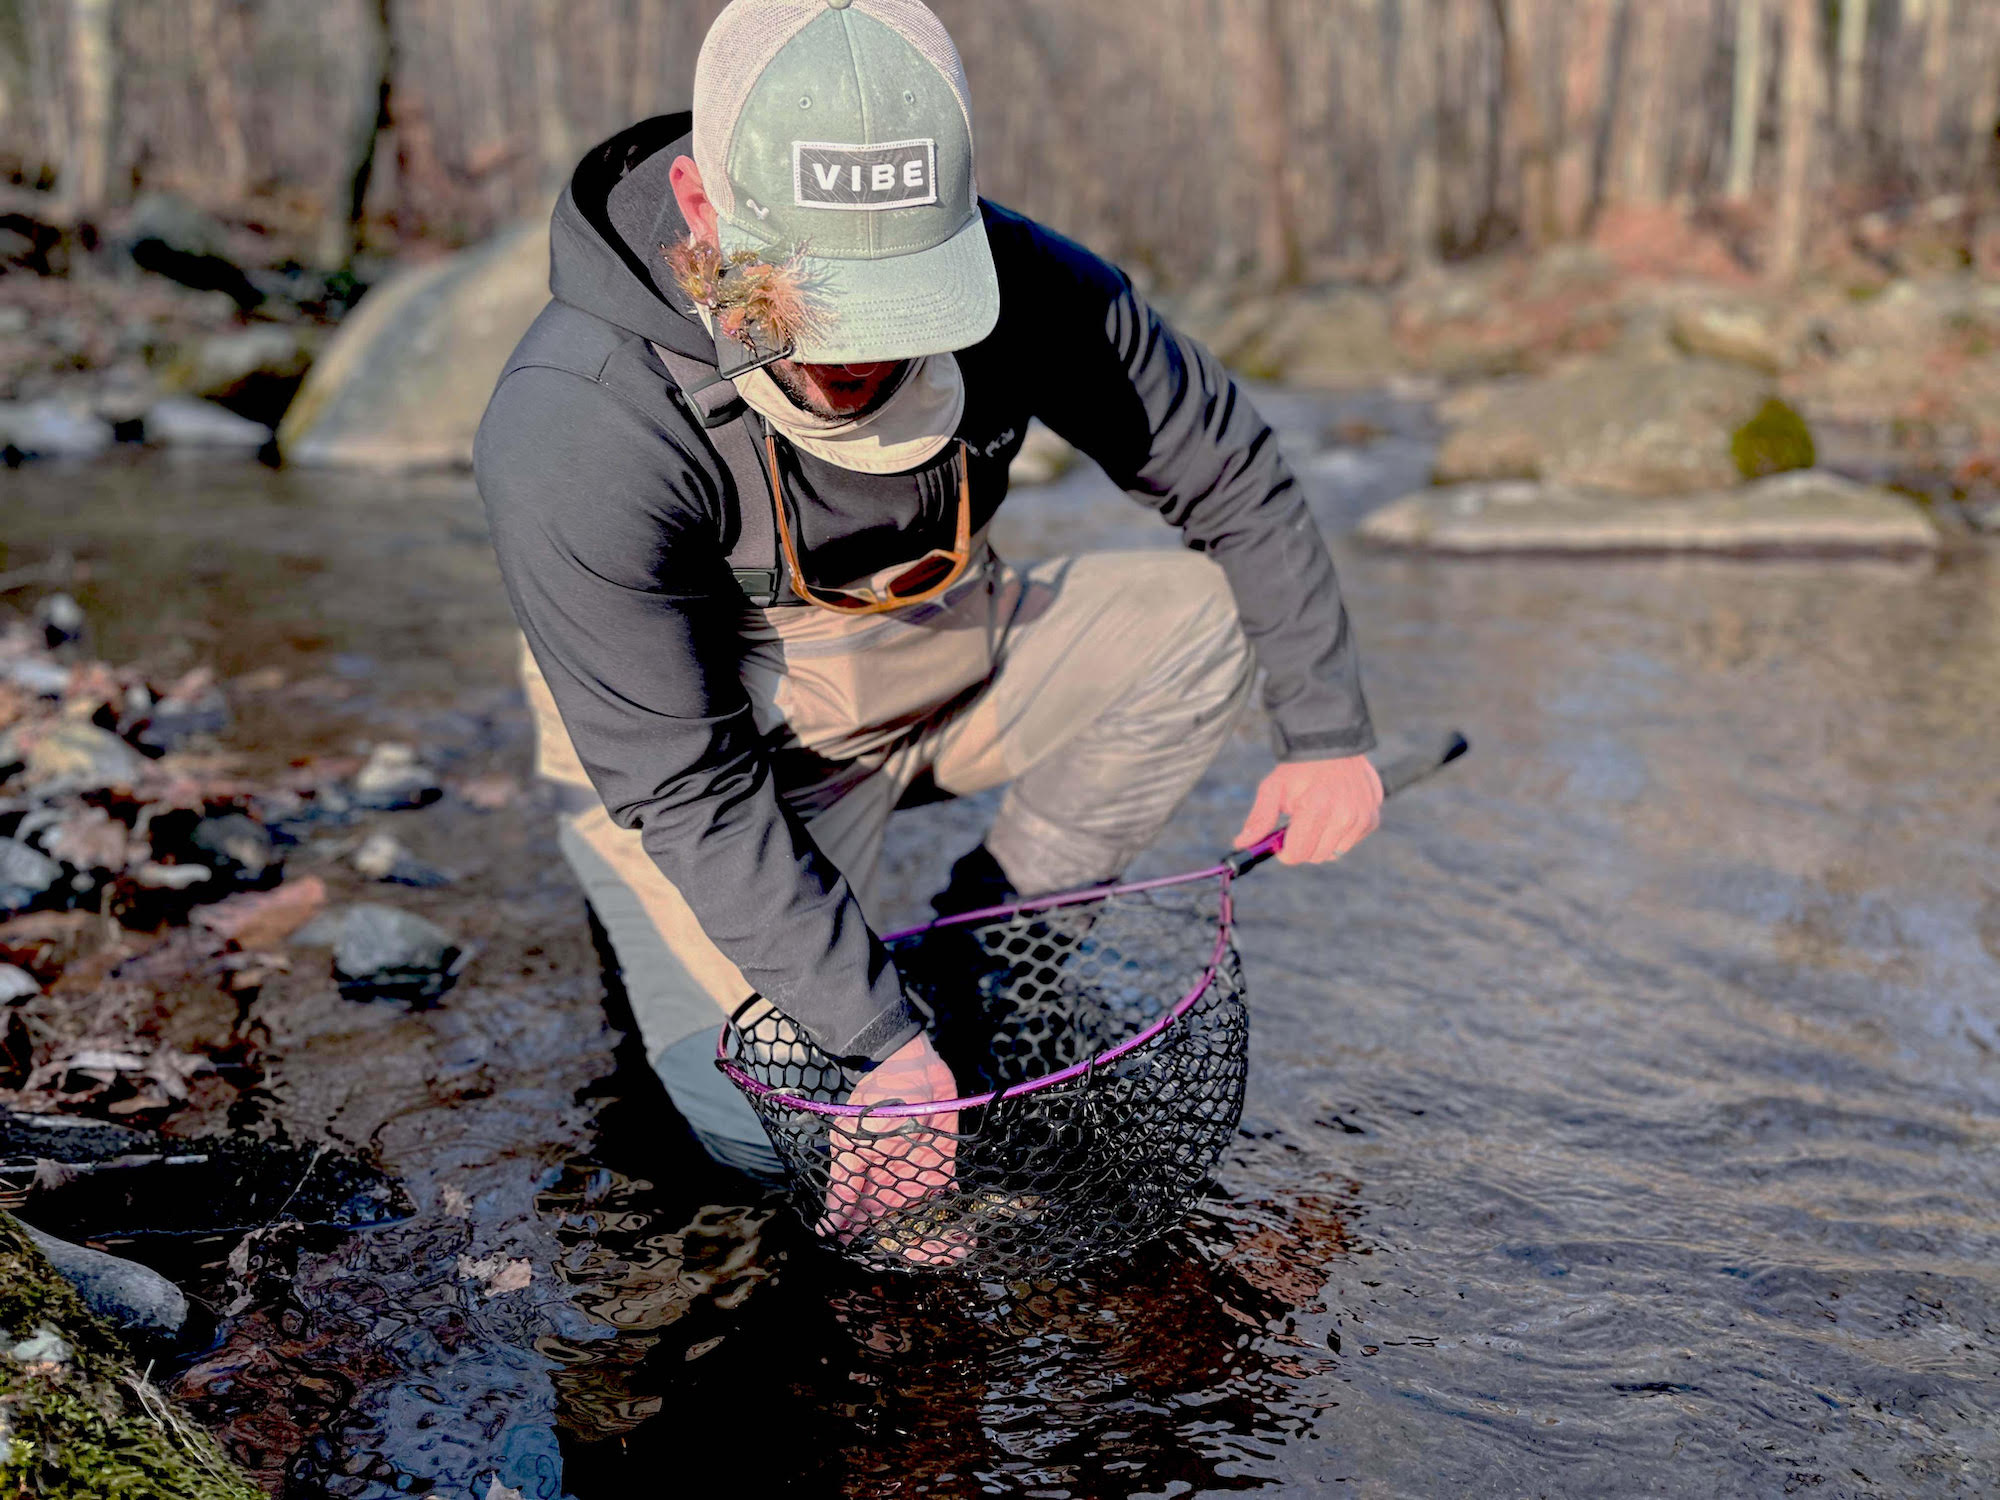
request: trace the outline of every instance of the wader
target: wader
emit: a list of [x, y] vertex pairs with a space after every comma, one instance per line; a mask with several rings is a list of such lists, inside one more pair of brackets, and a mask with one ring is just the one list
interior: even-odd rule
[[[875, 886], [886, 822], [921, 777], [949, 796], [1008, 787], [986, 844], [1015, 889], [1032, 895], [1110, 879], [1151, 842], [1216, 756], [1250, 694], [1255, 668], [1223, 570], [1186, 550], [1091, 554], [1013, 569], [979, 539], [968, 573], [938, 601], [864, 618], [799, 604], [745, 605], [741, 674], [782, 795], [879, 928]], [[747, 1172], [776, 1176], [781, 1167], [753, 1113], [714, 1065], [718, 1025], [753, 994], [735, 965], [709, 941], [687, 903], [642, 848], [640, 832], [616, 826], [591, 787], [536, 663], [523, 647], [523, 679], [538, 734], [538, 772], [561, 789], [560, 843], [614, 949], [648, 1059], [710, 1155]]]

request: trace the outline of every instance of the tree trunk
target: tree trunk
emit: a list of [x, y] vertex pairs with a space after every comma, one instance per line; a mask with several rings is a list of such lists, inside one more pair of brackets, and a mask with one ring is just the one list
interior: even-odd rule
[[1599, 145], [1603, 132], [1615, 14], [1615, 0], [1580, 0], [1565, 50], [1562, 96], [1561, 139], [1556, 165], [1555, 186], [1557, 217], [1562, 235], [1575, 238], [1586, 230], [1595, 208], [1598, 190]]
[[558, 40], [564, 25], [562, 0], [534, 0], [532, 15], [532, 49], [534, 72], [538, 151], [544, 187], [557, 184], [572, 165], [569, 123], [564, 112], [561, 51]]
[[1539, 246], [1560, 233], [1549, 127], [1536, 62], [1541, 31], [1537, 23], [1543, 12], [1539, 0], [1493, 0], [1494, 17], [1501, 36], [1505, 130], [1506, 142], [1498, 157], [1503, 163], [1509, 151], [1518, 159], [1521, 190], [1520, 219], [1522, 232], [1530, 246]]
[[633, 115], [643, 118], [659, 112], [664, 106], [667, 81], [662, 75], [668, 22], [663, 0], [638, 0], [631, 57], [632, 71], [629, 93]]
[[1794, 281], [1802, 268], [1810, 229], [1810, 190], [1819, 112], [1818, 45], [1819, 12], [1817, 0], [1785, 0], [1779, 183], [1771, 249], [1767, 269], [1773, 280]]
[[1435, 0], [1401, 0], [1401, 26], [1396, 45], [1396, 102], [1399, 128], [1394, 142], [1405, 154], [1400, 246], [1406, 271], [1420, 272], [1438, 263], [1440, 246], [1437, 55], [1440, 27]]
[[1257, 273], [1260, 280], [1273, 286], [1294, 285], [1302, 275], [1302, 257], [1289, 176], [1290, 140], [1284, 55], [1275, 0], [1223, 0], [1223, 30], [1237, 142], [1254, 175]]
[[24, 8], [24, 23], [28, 36], [29, 77], [33, 88], [41, 134], [39, 170], [29, 176], [30, 183], [39, 186], [39, 179], [51, 175], [59, 180], [68, 156], [69, 129], [60, 62], [60, 45], [44, 4], [30, 4]]
[[226, 35], [216, 0], [192, 0], [188, 21], [204, 107], [220, 153], [218, 189], [227, 201], [238, 202], [247, 194], [250, 181], [250, 163], [234, 76], [234, 63], [241, 50], [234, 35]]
[[1852, 144], [1859, 136], [1863, 103], [1864, 64], [1869, 26], [1869, 0], [1840, 0], [1836, 117], [1840, 137], [1844, 143]]
[[69, 61], [68, 73], [71, 96], [70, 150], [63, 191], [67, 208], [87, 218], [106, 207], [110, 199], [117, 59], [113, 44], [114, 0], [70, 0]]
[[1619, 143], [1611, 196], [1623, 203], [1652, 204], [1664, 199], [1668, 101], [1667, 89], [1672, 60], [1669, 42], [1670, 6], [1663, 0], [1642, 0], [1628, 11], [1629, 39], [1622, 74], [1622, 105], [1613, 138]]
[[1732, 121], [1726, 196], [1735, 201], [1747, 200], [1753, 191], [1764, 91], [1765, 0], [1736, 0], [1736, 27]]
[[393, 91], [396, 58], [391, 0], [370, 0], [360, 8], [363, 27], [359, 73], [361, 85], [356, 94], [343, 178], [347, 193], [343, 220], [330, 215], [321, 235], [318, 259], [323, 268], [345, 268], [362, 246], [368, 195], [375, 176], [382, 136], [391, 128]]

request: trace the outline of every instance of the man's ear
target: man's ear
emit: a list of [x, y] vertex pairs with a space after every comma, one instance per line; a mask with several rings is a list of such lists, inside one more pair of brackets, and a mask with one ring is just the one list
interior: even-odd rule
[[670, 184], [683, 215], [697, 239], [711, 246], [719, 247], [719, 227], [717, 211], [706, 191], [699, 168], [691, 158], [681, 155], [673, 164], [670, 171]]

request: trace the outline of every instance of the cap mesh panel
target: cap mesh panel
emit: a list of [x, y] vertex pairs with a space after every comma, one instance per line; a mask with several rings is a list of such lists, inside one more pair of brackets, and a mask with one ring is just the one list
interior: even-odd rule
[[956, 46], [942, 22], [921, 0], [858, 0], [853, 8], [892, 28], [942, 74], [955, 94], [965, 118], [968, 138], [972, 138], [972, 119], [969, 84]]
[[734, 191], [726, 169], [738, 120], [763, 72], [784, 46], [827, 9], [825, 0], [735, 0], [718, 17], [708, 33], [698, 59], [693, 104], [695, 123], [695, 160], [707, 192], [722, 215], [735, 213]]

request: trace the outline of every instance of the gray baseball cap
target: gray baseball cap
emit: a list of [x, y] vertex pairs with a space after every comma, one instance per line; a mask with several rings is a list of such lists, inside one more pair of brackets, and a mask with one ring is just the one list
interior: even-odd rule
[[999, 320], [999, 285], [978, 204], [968, 86], [958, 53], [942, 23], [920, 0], [733, 0], [710, 29], [696, 68], [694, 157], [718, 214], [724, 252], [749, 249], [775, 260], [803, 250], [810, 287], [825, 315], [826, 329], [799, 347], [794, 357], [806, 363], [851, 364], [904, 359], [961, 349], [985, 340]]

